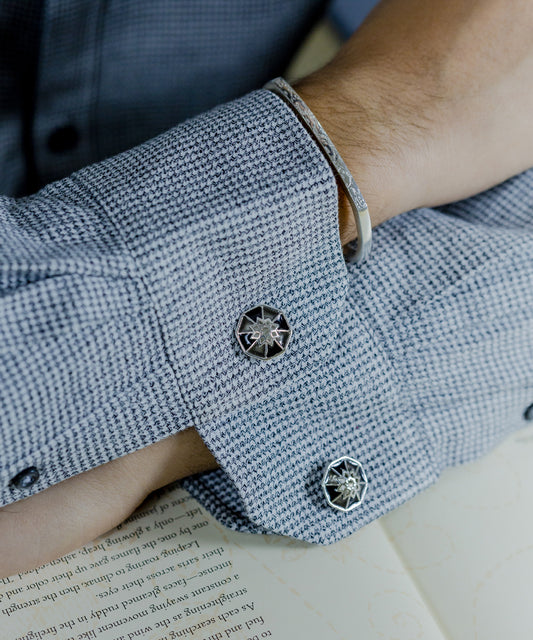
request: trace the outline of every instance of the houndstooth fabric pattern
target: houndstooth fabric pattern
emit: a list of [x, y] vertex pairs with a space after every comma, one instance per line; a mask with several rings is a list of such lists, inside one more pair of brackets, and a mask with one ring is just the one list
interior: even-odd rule
[[[533, 171], [528, 171], [476, 197], [443, 207], [407, 212], [375, 228], [372, 256], [363, 266], [344, 262], [338, 235], [336, 182], [327, 162], [290, 109], [272, 93], [260, 89], [223, 104], [118, 155], [101, 160], [97, 149], [88, 150], [86, 158], [100, 161], [48, 185], [32, 196], [0, 197], [0, 506], [11, 503], [73, 476], [194, 425], [219, 462], [220, 469], [187, 478], [182, 484], [226, 526], [240, 531], [278, 533], [323, 545], [339, 540], [396, 507], [436, 481], [444, 468], [476, 459], [526, 423], [523, 410], [533, 403]], [[262, 302], [283, 310], [295, 332], [286, 354], [269, 362], [248, 359], [239, 348], [233, 331], [241, 313]], [[346, 514], [327, 507], [320, 484], [325, 465], [344, 454], [361, 461], [370, 482], [364, 503]], [[16, 489], [9, 480], [29, 465], [39, 468], [40, 480], [28, 490]], [[63, 175], [82, 161], [83, 144], [50, 170]], [[48, 24], [61, 3], [46, 3], [44, 26]], [[91, 109], [78, 112], [85, 132]], [[41, 181], [46, 177], [37, 160], [34, 170]], [[126, 139], [117, 134], [115, 147], [117, 152]], [[35, 139], [37, 156], [45, 143]], [[49, 113], [65, 114], [57, 104]], [[77, 66], [76, 77], [90, 67]]]

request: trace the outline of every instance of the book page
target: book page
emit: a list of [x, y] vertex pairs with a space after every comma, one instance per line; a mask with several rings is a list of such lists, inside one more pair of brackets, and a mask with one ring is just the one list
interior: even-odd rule
[[185, 490], [175, 483], [151, 496], [124, 524], [86, 546], [40, 568], [3, 580], [0, 586], [0, 624], [2, 640], [94, 639], [125, 640], [174, 640], [181, 637], [203, 640], [247, 640], [301, 638], [308, 640], [374, 638], [442, 640], [442, 636], [423, 600], [377, 521], [344, 541], [328, 546], [313, 545], [285, 537], [235, 533], [216, 522]]
[[533, 638], [533, 608], [530, 603], [533, 569], [533, 425], [514, 433], [487, 455], [469, 464], [446, 470], [436, 484], [401, 507], [382, 518], [381, 523], [448, 638], [479, 640], [501, 640], [507, 638], [526, 640]]

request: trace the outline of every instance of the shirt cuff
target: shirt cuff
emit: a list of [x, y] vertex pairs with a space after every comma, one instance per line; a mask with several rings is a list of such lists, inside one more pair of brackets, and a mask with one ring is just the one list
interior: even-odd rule
[[[261, 90], [220, 106], [137, 148], [101, 164], [98, 169], [78, 173], [77, 178], [88, 187], [121, 234], [157, 312], [169, 360], [182, 392], [177, 402], [183, 403], [190, 420], [188, 426], [197, 426], [249, 405], [272, 398], [320, 363], [332, 351], [346, 293], [347, 274], [340, 244], [336, 182], [326, 159], [291, 110], [269, 91]], [[283, 355], [268, 362], [249, 359], [240, 348], [234, 334], [241, 315], [261, 304], [281, 310], [292, 329], [291, 345]]]
[[[405, 213], [376, 228], [372, 258], [362, 265], [348, 264], [348, 290], [333, 350], [324, 357], [319, 369], [310, 370], [271, 401], [243, 408], [222, 419], [198, 426], [200, 434], [219, 460], [221, 469], [185, 479], [182, 484], [228, 527], [242, 531], [282, 534], [323, 545], [339, 540], [405, 502], [436, 480], [443, 468], [472, 461], [501, 442], [508, 434], [526, 425], [533, 399], [533, 200], [533, 169], [473, 198], [437, 209], [422, 209]], [[342, 456], [352, 457], [361, 464], [369, 484], [363, 501], [350, 512], [342, 512], [328, 505], [321, 484], [326, 465]]]

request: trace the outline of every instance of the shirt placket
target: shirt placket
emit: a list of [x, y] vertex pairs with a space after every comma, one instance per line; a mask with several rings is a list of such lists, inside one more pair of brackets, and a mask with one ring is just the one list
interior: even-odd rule
[[49, 0], [44, 9], [42, 41], [38, 72], [34, 126], [35, 162], [39, 183], [44, 184], [64, 176], [96, 159], [95, 141], [91, 131], [97, 94], [98, 77], [99, 35], [105, 1], [101, 0]]

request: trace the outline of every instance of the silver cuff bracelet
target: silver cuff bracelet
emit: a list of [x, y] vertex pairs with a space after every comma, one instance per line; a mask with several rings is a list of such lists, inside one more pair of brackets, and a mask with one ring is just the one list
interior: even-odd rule
[[313, 113], [289, 83], [279, 76], [264, 85], [264, 89], [268, 89], [280, 97], [296, 112], [327, 158], [334, 172], [339, 178], [344, 191], [349, 201], [353, 211], [358, 234], [357, 244], [354, 249], [351, 242], [348, 246], [352, 253], [348, 260], [359, 263], [364, 261], [368, 256], [371, 248], [372, 230], [370, 218], [367, 205], [352, 175], [327, 134]]

